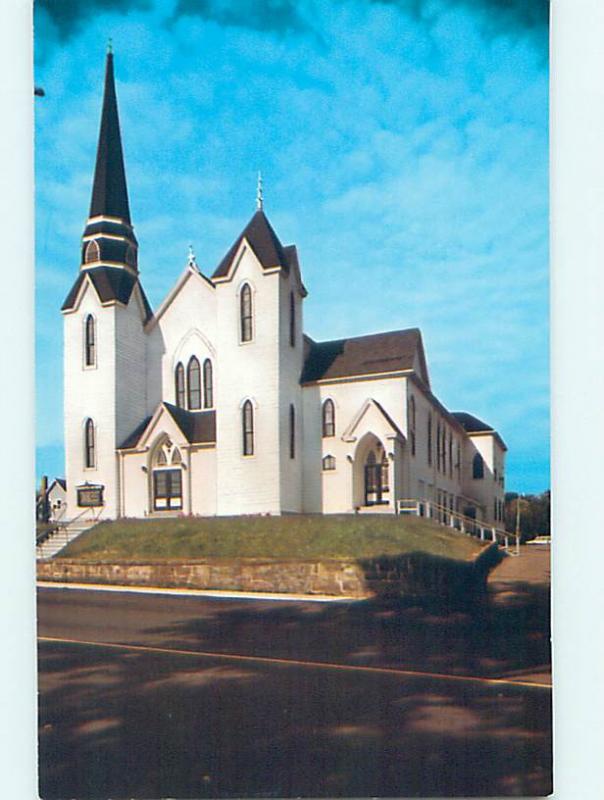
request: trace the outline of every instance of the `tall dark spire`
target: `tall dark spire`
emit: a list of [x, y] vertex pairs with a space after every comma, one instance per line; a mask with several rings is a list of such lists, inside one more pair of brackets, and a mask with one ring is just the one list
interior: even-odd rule
[[106, 57], [106, 65], [103, 104], [90, 211], [90, 217], [103, 216], [116, 217], [130, 225], [130, 215], [121, 138], [114, 78], [113, 53], [109, 50]]

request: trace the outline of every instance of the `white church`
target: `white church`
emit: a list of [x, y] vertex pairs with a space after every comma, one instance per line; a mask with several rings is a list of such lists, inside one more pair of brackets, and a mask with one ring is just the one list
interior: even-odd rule
[[102, 117], [89, 217], [82, 240], [80, 271], [64, 303], [64, 373], [67, 518], [91, 519], [200, 515], [395, 512], [399, 500], [421, 498], [497, 526], [503, 517], [505, 443], [496, 431], [468, 413], [450, 413], [432, 393], [421, 333], [416, 327], [321, 343], [303, 333], [305, 290], [296, 245], [282, 245], [263, 210], [260, 191], [255, 212], [210, 277], [202, 274], [191, 253], [186, 267], [159, 308], [152, 310], [143, 291], [137, 256], [138, 245], [131, 221], [113, 73], [113, 55], [107, 55]]

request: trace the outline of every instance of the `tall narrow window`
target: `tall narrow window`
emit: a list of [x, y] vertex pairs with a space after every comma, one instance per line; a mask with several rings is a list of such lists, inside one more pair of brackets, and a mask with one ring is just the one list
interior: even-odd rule
[[88, 315], [85, 324], [85, 366], [94, 366], [96, 362], [96, 330], [95, 321], [93, 315]]
[[203, 367], [204, 393], [204, 408], [213, 408], [213, 371], [210, 359], [205, 359]]
[[323, 404], [322, 415], [322, 433], [323, 437], [333, 437], [335, 434], [335, 409], [333, 401], [331, 399], [327, 399]]
[[243, 453], [246, 456], [250, 456], [254, 454], [254, 428], [253, 409], [251, 401], [247, 400], [243, 405], [242, 414]]
[[451, 479], [453, 476], [453, 439], [451, 431], [449, 431], [448, 449], [449, 459], [449, 475]]
[[472, 468], [472, 475], [473, 479], [484, 479], [484, 462], [482, 457], [480, 453], [476, 453], [473, 459]]
[[428, 465], [432, 465], [432, 417], [431, 413], [428, 414], [427, 431], [427, 457]]
[[409, 428], [411, 447], [411, 455], [415, 457], [416, 451], [416, 410], [415, 399], [413, 395], [411, 395], [409, 403]]
[[439, 420], [437, 421], [436, 438], [436, 454], [437, 470], [441, 470], [441, 425]]
[[185, 408], [186, 404], [185, 381], [185, 375], [184, 368], [182, 363], [178, 363], [175, 372], [175, 392], [176, 404], [178, 407]]
[[252, 341], [253, 331], [252, 293], [249, 284], [246, 284], [241, 288], [240, 299], [240, 308], [241, 342]]
[[96, 464], [95, 429], [93, 420], [89, 418], [86, 420], [85, 427], [85, 468], [94, 468]]
[[289, 449], [290, 459], [295, 459], [295, 409], [293, 404], [290, 404], [289, 411]]
[[198, 359], [193, 355], [188, 363], [187, 370], [188, 410], [197, 410], [201, 408], [201, 380], [200, 365]]
[[290, 291], [290, 308], [289, 329], [290, 346], [295, 347], [296, 337], [296, 330], [295, 307], [295, 300], [294, 293]]

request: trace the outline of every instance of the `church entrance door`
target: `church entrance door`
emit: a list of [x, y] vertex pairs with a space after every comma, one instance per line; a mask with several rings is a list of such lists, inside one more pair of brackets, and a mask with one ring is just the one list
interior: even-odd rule
[[375, 452], [372, 449], [368, 454], [364, 469], [365, 501], [365, 506], [380, 505], [388, 504], [389, 485], [388, 474], [388, 462], [386, 454], [384, 453], [381, 461], [378, 462]]

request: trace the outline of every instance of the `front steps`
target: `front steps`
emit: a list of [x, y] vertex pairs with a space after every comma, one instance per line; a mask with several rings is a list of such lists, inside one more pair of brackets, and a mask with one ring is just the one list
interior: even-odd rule
[[76, 520], [66, 523], [60, 523], [55, 531], [48, 536], [44, 541], [36, 546], [36, 559], [46, 559], [54, 557], [72, 541], [82, 533], [96, 524], [96, 520]]

